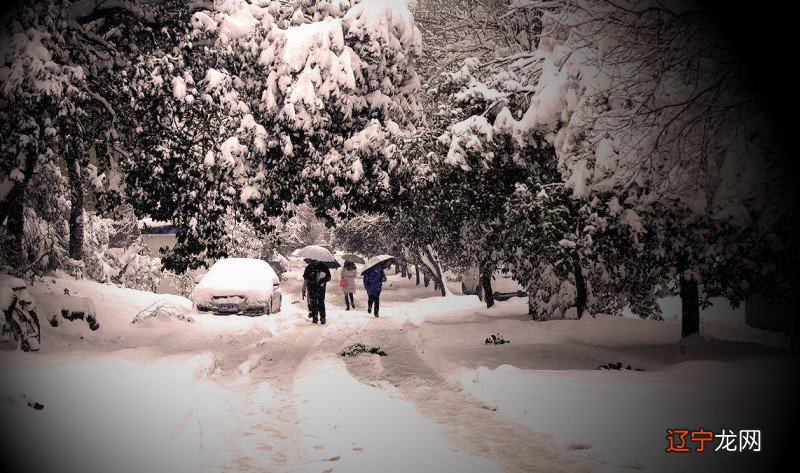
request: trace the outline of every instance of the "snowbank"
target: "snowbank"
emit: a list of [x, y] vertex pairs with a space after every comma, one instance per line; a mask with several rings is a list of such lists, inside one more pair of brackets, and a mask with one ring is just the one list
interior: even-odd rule
[[[643, 469], [650, 471], [710, 471], [722, 461], [734, 459], [715, 454], [697, 455], [665, 455], [667, 428], [705, 428], [710, 430], [759, 428], [768, 431], [777, 427], [777, 422], [767, 421], [781, 403], [789, 403], [789, 394], [772, 391], [768, 400], [778, 404], [765, 405], [764, 386], [773, 386], [781, 374], [774, 366], [764, 361], [751, 362], [745, 371], [735, 364], [710, 361], [689, 361], [659, 372], [621, 371], [553, 371], [521, 370], [509, 365], [502, 365], [493, 370], [483, 367], [461, 373], [460, 384], [471, 396], [497, 409], [499, 413], [536, 431], [551, 434], [559, 445], [593, 461], [593, 471], [619, 471], [624, 468]], [[759, 456], [735, 454], [734, 471], [755, 471], [764, 461]]]
[[[62, 471], [67, 464], [70, 471], [112, 471], [123, 472], [162, 471], [216, 471], [220, 465], [232, 464], [237, 454], [255, 447], [239, 434], [239, 413], [254, 403], [269, 403], [270, 393], [262, 388], [255, 391], [256, 399], [230, 390], [209, 379], [209, 373], [215, 368], [215, 358], [209, 353], [187, 356], [166, 357], [143, 364], [132, 350], [123, 357], [108, 357], [39, 369], [24, 362], [14, 368], [3, 368], [2, 386], [14, 385], [31, 399], [44, 405], [44, 410], [36, 411], [24, 405], [5, 402], [0, 406], [4, 420], [0, 429], [8, 448], [26, 453], [26, 467], [31, 471]], [[255, 409], [255, 420], [266, 421], [265, 416]], [[46, 446], [47, 455], [31, 449]]]

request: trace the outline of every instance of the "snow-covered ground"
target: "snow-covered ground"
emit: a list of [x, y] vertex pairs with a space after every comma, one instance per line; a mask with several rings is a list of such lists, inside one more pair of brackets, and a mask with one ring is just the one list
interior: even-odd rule
[[[101, 328], [93, 333], [84, 321], [65, 321], [53, 329], [44, 320], [41, 352], [0, 354], [0, 429], [7, 457], [29, 465], [29, 471], [181, 472], [186, 471], [476, 471], [703, 471], [717, 467], [732, 471], [755, 471], [783, 442], [777, 435], [795, 413], [785, 381], [795, 374], [797, 358], [786, 350], [785, 336], [718, 321], [702, 324], [703, 340], [680, 342], [678, 321], [655, 322], [622, 317], [602, 317], [573, 321], [532, 322], [525, 314], [527, 301], [515, 298], [487, 310], [475, 296], [437, 297], [432, 288], [416, 288], [411, 281], [392, 275], [383, 294], [380, 319], [366, 313], [364, 290], [356, 294], [357, 311], [344, 311], [338, 286], [328, 287], [328, 325], [311, 325], [299, 295], [298, 267], [284, 275], [282, 313], [254, 318], [194, 314], [187, 299], [62, 278], [38, 282], [31, 288], [43, 312], [48, 310], [48, 294], [69, 293], [94, 299]], [[709, 429], [763, 429], [763, 451], [758, 454], [714, 453], [666, 454], [666, 428]], [[130, 323], [142, 309], [165, 300], [189, 320], [161, 316]], [[388, 355], [339, 356], [342, 349], [357, 342], [383, 349]], [[618, 362], [645, 370], [595, 370], [600, 364]], [[485, 337], [498, 333], [512, 342], [504, 345], [485, 345]], [[28, 407], [28, 401], [43, 404], [41, 411]]]

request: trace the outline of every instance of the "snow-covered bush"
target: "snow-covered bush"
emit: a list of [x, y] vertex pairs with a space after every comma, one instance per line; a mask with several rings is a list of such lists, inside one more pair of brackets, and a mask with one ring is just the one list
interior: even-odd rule
[[190, 272], [188, 272], [177, 274], [171, 271], [165, 270], [163, 272], [163, 279], [166, 280], [168, 285], [173, 288], [176, 294], [185, 297], [189, 297], [195, 288], [195, 275]]
[[388, 253], [391, 247], [397, 244], [394, 240], [395, 233], [391, 231], [391, 223], [387, 216], [362, 214], [341, 223], [334, 229], [334, 236], [338, 247], [345, 251], [368, 256]]
[[139, 240], [126, 248], [117, 250], [118, 255], [116, 258], [120, 266], [114, 279], [115, 282], [123, 286], [141, 290], [155, 292], [163, 278], [162, 267], [160, 259], [151, 257], [147, 249], [141, 240]]
[[151, 257], [140, 235], [123, 248], [110, 247], [110, 241], [116, 238], [117, 230], [125, 226], [114, 220], [87, 213], [85, 219], [84, 259], [86, 276], [95, 281], [118, 284], [135, 289], [155, 291], [163, 277], [160, 259]]
[[59, 169], [54, 163], [47, 161], [40, 161], [28, 185], [38, 192], [27, 192], [24, 207], [24, 234], [23, 245], [24, 253], [23, 266], [16, 269], [27, 274], [39, 274], [64, 267], [67, 256], [67, 244], [69, 233], [66, 217], [69, 212], [70, 205], [67, 196], [67, 184]]
[[312, 244], [319, 244], [320, 242], [333, 243], [329, 241], [331, 230], [325, 226], [325, 222], [316, 215], [314, 209], [307, 204], [303, 203], [290, 210], [292, 214], [290, 218], [284, 222], [280, 222], [276, 223], [276, 235], [281, 247], [288, 249], [293, 249]]

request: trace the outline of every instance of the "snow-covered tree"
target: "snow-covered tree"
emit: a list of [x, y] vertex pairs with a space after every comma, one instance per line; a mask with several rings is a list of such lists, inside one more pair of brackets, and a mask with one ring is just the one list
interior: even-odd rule
[[[31, 181], [39, 163], [46, 161], [64, 169], [68, 185], [68, 256], [77, 262], [83, 259], [84, 208], [89, 179], [100, 182], [105, 175], [97, 176], [97, 165], [90, 163], [90, 154], [105, 153], [117, 138], [118, 119], [115, 107], [121, 92], [119, 77], [127, 64], [126, 55], [148, 41], [142, 33], [152, 19], [146, 5], [149, 1], [46, 0], [42, 2], [20, 1], [3, 16], [2, 43], [2, 95], [0, 111], [3, 115], [3, 131], [2, 200], [9, 204], [2, 207], [9, 217], [5, 230], [9, 242], [8, 253], [16, 258], [12, 265], [18, 271], [24, 270], [25, 263], [19, 249], [24, 193], [50, 192], [49, 183], [43, 180]], [[59, 262], [51, 261], [53, 267], [59, 267]]]
[[503, 249], [498, 259], [511, 261], [515, 277], [530, 289], [533, 314], [556, 316], [575, 306], [579, 316], [587, 309], [606, 310], [614, 305], [612, 298], [638, 306], [641, 313], [658, 317], [654, 295], [668, 289], [682, 290], [693, 308], [684, 320], [697, 322], [697, 304], [712, 294], [726, 295], [740, 301], [757, 277], [739, 278], [745, 269], [754, 267], [752, 236], [765, 232], [790, 188], [780, 178], [778, 153], [768, 136], [763, 107], [739, 62], [709, 25], [707, 11], [649, 2], [630, 2], [625, 4], [522, 1], [511, 3], [509, 14], [488, 19], [499, 24], [516, 12], [534, 16], [541, 25], [541, 35], [524, 50], [498, 57], [466, 59], [460, 71], [450, 74], [447, 83], [458, 86], [450, 95], [463, 105], [452, 113], [468, 112], [442, 136], [450, 148], [443, 160], [471, 177], [493, 167], [510, 170], [517, 167], [519, 188], [508, 200], [498, 202], [515, 224], [505, 226], [498, 246]]
[[542, 134], [557, 152], [558, 168], [574, 199], [595, 208], [591, 212], [603, 214], [609, 206], [620, 207], [615, 219], [605, 219], [604, 226], [628, 227], [635, 234], [654, 232], [651, 248], [640, 248], [642, 259], [657, 259], [664, 269], [663, 282], [674, 281], [684, 301], [684, 336], [698, 331], [698, 303], [710, 295], [724, 295], [739, 302], [762, 271], [752, 271], [752, 236], [768, 231], [791, 187], [781, 180], [780, 150], [775, 147], [766, 118], [766, 109], [741, 61], [715, 30], [706, 10], [687, 8], [685, 4], [642, 1], [619, 5], [596, 1], [577, 5], [567, 2], [520, 2], [519, 7], [541, 13], [544, 35], [535, 56], [540, 61], [533, 99], [522, 117], [511, 124], [514, 132]]
[[287, 254], [297, 248], [322, 242], [330, 244], [334, 243], [329, 241], [331, 232], [324, 220], [319, 218], [312, 207], [304, 203], [289, 209], [290, 218], [286, 219], [281, 218], [277, 219], [275, 236], [278, 241], [279, 246], [283, 248], [284, 253]]
[[338, 246], [345, 251], [364, 255], [368, 257], [391, 252], [397, 248], [390, 248], [397, 244], [393, 240], [394, 234], [391, 230], [391, 223], [385, 215], [377, 215], [361, 214], [339, 223], [334, 230], [334, 236]]
[[24, 270], [27, 264], [23, 249], [25, 201], [34, 172], [40, 162], [54, 161], [58, 151], [58, 136], [61, 130], [74, 119], [77, 101], [81, 98], [85, 76], [82, 69], [70, 63], [65, 33], [68, 29], [61, 6], [51, 2], [39, 3], [21, 2], [3, 17], [0, 32], [0, 158], [0, 198], [1, 206], [0, 221], [5, 221], [4, 252], [12, 269], [17, 272]]
[[359, 210], [381, 209], [401, 196], [402, 179], [391, 179], [405, 168], [391, 143], [410, 126], [417, 110], [416, 96], [418, 81], [409, 60], [419, 49], [419, 34], [406, 8], [377, 0], [366, 0], [356, 3], [272, 2], [262, 5], [237, 0], [218, 3], [213, 10], [196, 11], [159, 52], [141, 57], [130, 80], [135, 110], [144, 115], [132, 144], [135, 149], [125, 161], [130, 198], [139, 211], [159, 220], [169, 220], [182, 227], [174, 253], [165, 257], [166, 266], [180, 270], [202, 264], [197, 255], [212, 258], [226, 255], [219, 241], [225, 214], [250, 221], [258, 232], [267, 233], [273, 229], [269, 218], [286, 214], [289, 207], [306, 201], [327, 218]]

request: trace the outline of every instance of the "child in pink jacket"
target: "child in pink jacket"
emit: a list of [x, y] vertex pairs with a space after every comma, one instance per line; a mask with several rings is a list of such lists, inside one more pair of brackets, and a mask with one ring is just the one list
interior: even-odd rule
[[346, 304], [346, 310], [350, 310], [351, 308], [355, 309], [354, 298], [354, 293], [356, 288], [355, 279], [357, 273], [355, 264], [350, 261], [346, 261], [341, 271], [340, 287], [342, 288]]

